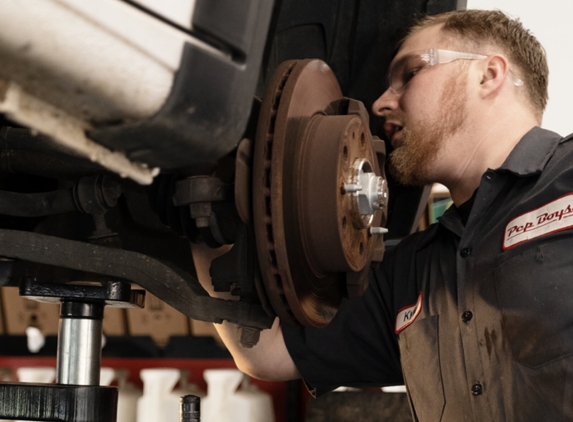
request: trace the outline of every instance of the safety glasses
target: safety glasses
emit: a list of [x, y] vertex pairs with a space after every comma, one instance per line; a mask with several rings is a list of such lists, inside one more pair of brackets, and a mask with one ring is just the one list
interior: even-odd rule
[[[394, 63], [389, 72], [388, 76], [389, 90], [395, 94], [402, 94], [411, 80], [422, 70], [426, 67], [449, 63], [458, 60], [479, 60], [488, 57], [484, 55], [431, 48], [425, 50], [413, 52], [404, 56]], [[523, 85], [523, 81], [515, 76], [510, 69], [509, 74], [515, 86], [519, 86]]]

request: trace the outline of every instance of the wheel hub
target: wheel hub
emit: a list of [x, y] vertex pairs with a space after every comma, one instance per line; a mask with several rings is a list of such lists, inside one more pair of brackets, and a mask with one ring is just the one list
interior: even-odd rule
[[388, 192], [383, 170], [385, 150], [383, 142], [371, 135], [368, 126], [368, 115], [362, 103], [344, 98], [335, 76], [325, 63], [319, 60], [285, 61], [276, 71], [267, 89], [261, 108], [253, 161], [253, 209], [255, 234], [263, 282], [273, 309], [283, 321], [318, 327], [326, 325], [334, 316], [343, 298], [360, 296], [367, 285], [370, 262], [382, 260], [383, 246], [380, 225], [385, 223]]

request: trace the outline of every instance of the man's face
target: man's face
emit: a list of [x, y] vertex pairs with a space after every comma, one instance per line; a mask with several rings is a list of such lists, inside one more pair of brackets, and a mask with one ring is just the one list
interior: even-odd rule
[[413, 118], [402, 128], [402, 135], [390, 157], [391, 170], [399, 182], [406, 185], [423, 185], [435, 182], [432, 170], [432, 166], [437, 164], [437, 159], [440, 152], [444, 150], [446, 140], [457, 133], [467, 117], [466, 94], [460, 75], [456, 75], [449, 85], [444, 86], [435, 108], [436, 116], [425, 116], [419, 119]]
[[[374, 113], [386, 118], [386, 122], [384, 126], [387, 136], [394, 148], [390, 158], [391, 170], [399, 182], [409, 185], [422, 185], [441, 180], [440, 173], [444, 171], [443, 166], [448, 164], [439, 158], [452, 147], [449, 140], [455, 137], [466, 120], [467, 114], [467, 94], [465, 88], [465, 74], [461, 62], [444, 65], [430, 66], [424, 68], [412, 78], [401, 95], [388, 90], [373, 105]], [[391, 66], [409, 54], [428, 48], [451, 48], [438, 27], [430, 27], [416, 33], [406, 40], [393, 61]]]

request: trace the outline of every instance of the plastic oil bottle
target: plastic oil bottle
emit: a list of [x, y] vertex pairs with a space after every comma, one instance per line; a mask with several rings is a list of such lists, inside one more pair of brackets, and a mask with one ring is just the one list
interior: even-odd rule
[[180, 377], [180, 370], [171, 368], [152, 368], [140, 370], [140, 377], [143, 382], [143, 395], [138, 399], [137, 414], [137, 422], [157, 422], [178, 421], [180, 407], [179, 398], [172, 393], [173, 389], [177, 383]]
[[[274, 418], [271, 397], [254, 386], [248, 384], [243, 373], [235, 369], [210, 369], [204, 371], [204, 377], [207, 383], [208, 389], [207, 397], [201, 403], [201, 422], [273, 422]], [[242, 383], [244, 388], [238, 390]]]

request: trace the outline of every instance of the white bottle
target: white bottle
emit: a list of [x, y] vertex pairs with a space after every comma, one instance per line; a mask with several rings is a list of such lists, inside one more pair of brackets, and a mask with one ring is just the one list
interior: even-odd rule
[[194, 395], [202, 399], [206, 397], [206, 393], [197, 386], [189, 381], [190, 377], [190, 370], [180, 370], [180, 377], [178, 385], [176, 389], [172, 392], [178, 399], [183, 396], [188, 395]]
[[32, 353], [38, 353], [42, 348], [45, 344], [45, 340], [46, 340], [44, 335], [38, 327], [32, 326], [28, 326], [25, 331], [27, 339], [27, 344], [28, 350]]
[[156, 422], [179, 421], [179, 398], [172, 394], [173, 389], [180, 377], [180, 373], [178, 369], [166, 368], [141, 369], [140, 376], [144, 386], [143, 395], [138, 399], [137, 414], [137, 422]]
[[127, 370], [116, 370], [116, 378], [118, 382], [118, 401], [117, 422], [137, 422], [137, 413], [138, 401], [142, 396], [142, 391], [127, 380], [129, 373]]
[[113, 381], [115, 378], [115, 370], [112, 368], [106, 367], [102, 367], [100, 370], [100, 386], [106, 386], [104, 387], [110, 386]]
[[274, 422], [274, 414], [272, 400], [270, 395], [260, 390], [257, 386], [250, 384], [249, 377], [245, 376], [240, 389], [235, 396], [236, 405], [234, 422]]
[[274, 416], [271, 399], [269, 395], [260, 391], [254, 386], [246, 384], [243, 390], [237, 392], [237, 389], [245, 379], [245, 375], [236, 369], [210, 369], [204, 371], [204, 377], [208, 386], [208, 394], [201, 404], [201, 422], [273, 422]]
[[132, 384], [127, 381], [129, 371], [125, 369], [117, 369], [105, 367], [101, 368], [100, 377], [100, 385], [105, 386], [110, 386], [113, 380], [117, 380], [118, 390], [117, 415], [116, 422], [136, 422], [137, 408], [138, 401], [142, 394], [141, 390], [140, 390]]
[[56, 369], [52, 367], [21, 367], [16, 370], [18, 380], [21, 382], [39, 383], [46, 384], [52, 383], [55, 379], [56, 375]]

